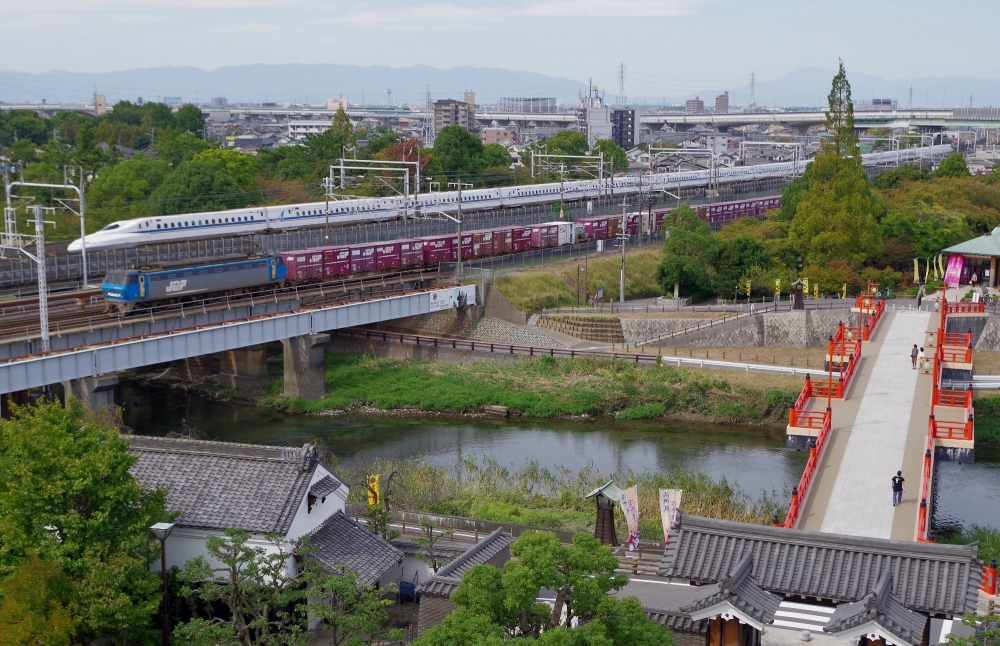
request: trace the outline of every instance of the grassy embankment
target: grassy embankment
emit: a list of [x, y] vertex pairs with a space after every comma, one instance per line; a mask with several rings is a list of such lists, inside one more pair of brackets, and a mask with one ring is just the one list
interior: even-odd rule
[[461, 413], [475, 412], [487, 405], [508, 406], [514, 414], [540, 418], [586, 415], [606, 415], [621, 419], [646, 419], [669, 415], [688, 416], [720, 423], [781, 423], [801, 386], [801, 379], [766, 380], [762, 376], [739, 373], [711, 374], [672, 367], [640, 368], [633, 364], [601, 358], [563, 359], [544, 357], [507, 363], [487, 362], [460, 365], [379, 358], [371, 355], [327, 355], [325, 380], [328, 396], [320, 401], [281, 398], [281, 378], [268, 385], [273, 395], [262, 399], [262, 405], [279, 407], [301, 412], [313, 412], [369, 406], [384, 410], [407, 409]]
[[[346, 460], [337, 465], [338, 472], [349, 483], [361, 483], [368, 473], [382, 473], [383, 492], [393, 507], [574, 531], [594, 531], [595, 502], [582, 497], [611, 478], [611, 474], [599, 472], [591, 465], [575, 473], [567, 469], [549, 470], [532, 461], [520, 468], [506, 467], [491, 459], [463, 460], [453, 472], [417, 460], [363, 459]], [[725, 480], [715, 481], [705, 474], [677, 469], [665, 472], [636, 474], [631, 472], [613, 474], [616, 481], [622, 487], [639, 486], [640, 531], [643, 538], [662, 541], [663, 535], [657, 500], [658, 488], [679, 488], [685, 490], [681, 509], [690, 514], [761, 524], [770, 523], [775, 512], [783, 517], [786, 497], [785, 492], [762, 493], [756, 500]], [[363, 502], [364, 486], [352, 486], [351, 500]], [[623, 524], [618, 529], [619, 538], [628, 536]]]
[[[536, 311], [546, 307], [575, 306], [577, 302], [577, 276], [580, 258], [569, 262], [552, 263], [540, 269], [509, 274], [498, 277], [494, 284], [516, 307], [527, 312]], [[662, 251], [658, 248], [649, 248], [626, 253], [626, 299], [657, 296], [661, 294], [656, 280], [656, 270], [662, 257]], [[604, 287], [605, 302], [618, 295], [620, 275], [620, 255], [609, 254], [587, 261], [586, 285], [580, 284], [581, 300], [586, 287], [593, 296], [599, 287]]]
[[974, 400], [976, 441], [1000, 445], [1000, 396], [979, 397]]
[[974, 542], [979, 542], [978, 557], [988, 564], [991, 558], [1000, 561], [1000, 528], [972, 525], [959, 531], [939, 534], [935, 539], [938, 543], [957, 544], [968, 544]]

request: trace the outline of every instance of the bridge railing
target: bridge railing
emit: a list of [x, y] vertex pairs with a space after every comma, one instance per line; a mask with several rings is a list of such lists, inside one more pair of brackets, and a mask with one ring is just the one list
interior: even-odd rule
[[951, 390], [941, 389], [935, 386], [932, 392], [932, 406], [943, 406], [961, 408], [971, 410], [972, 406], [973, 392], [971, 388], [967, 390]]
[[973, 302], [966, 302], [960, 301], [953, 303], [945, 303], [945, 314], [952, 314], [985, 313], [985, 301]]
[[929, 536], [929, 524], [930, 520], [929, 505], [931, 498], [931, 493], [935, 452], [934, 430], [935, 426], [933, 415], [928, 422], [928, 433], [925, 445], [925, 453], [922, 468], [920, 498], [917, 523], [917, 542], [934, 542]]
[[988, 565], [984, 563], [982, 577], [981, 577], [979, 589], [990, 595], [997, 595], [997, 578], [998, 570], [996, 558], [993, 558]]
[[798, 485], [793, 488], [789, 508], [784, 521], [780, 525], [786, 528], [794, 528], [798, 521], [812, 482], [817, 471], [822, 454], [830, 434], [831, 424], [831, 411], [802, 411], [809, 414], [810, 420], [817, 420], [819, 424], [819, 432], [815, 440], [810, 443], [808, 459]]

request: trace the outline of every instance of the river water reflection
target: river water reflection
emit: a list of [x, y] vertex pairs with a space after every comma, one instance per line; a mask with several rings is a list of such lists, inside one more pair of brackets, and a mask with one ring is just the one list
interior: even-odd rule
[[[364, 454], [391, 457], [420, 457], [440, 466], [453, 467], [460, 458], [492, 457], [503, 465], [521, 466], [532, 459], [547, 467], [566, 467], [574, 472], [591, 462], [601, 471], [615, 472], [628, 468], [638, 472], [682, 468], [703, 471], [715, 478], [725, 477], [756, 499], [763, 491], [784, 497], [801, 476], [807, 454], [784, 449], [784, 431], [779, 428], [743, 427], [672, 421], [576, 421], [464, 420], [460, 418], [324, 417], [289, 415], [232, 402], [220, 402], [179, 392], [156, 389], [141, 390], [124, 386], [119, 401], [134, 402], [124, 406], [124, 422], [138, 433], [156, 435], [183, 430], [184, 422], [214, 440], [297, 446], [319, 438], [341, 459]], [[942, 464], [938, 470], [936, 520], [950, 524], [976, 523], [1000, 526], [1000, 450], [979, 449], [975, 465]]]

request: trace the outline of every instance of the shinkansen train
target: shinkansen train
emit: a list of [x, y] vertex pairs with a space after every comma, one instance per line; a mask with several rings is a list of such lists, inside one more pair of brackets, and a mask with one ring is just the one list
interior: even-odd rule
[[[87, 251], [128, 248], [142, 245], [322, 226], [326, 224], [338, 225], [412, 217], [421, 213], [454, 212], [458, 209], [458, 192], [432, 192], [409, 197], [367, 198], [329, 202], [319, 202], [266, 207], [252, 207], [212, 212], [139, 218], [114, 222], [85, 238]], [[766, 164], [751, 166], [645, 175], [628, 175], [606, 180], [582, 180], [557, 183], [470, 190], [462, 193], [462, 207], [467, 210], [484, 210], [545, 204], [562, 200], [571, 202], [612, 195], [626, 195], [640, 191], [640, 182], [654, 192], [706, 186], [714, 181], [720, 184], [783, 177], [804, 171], [807, 161]], [[864, 165], [910, 162], [949, 153], [953, 148], [946, 144], [887, 152], [862, 155]], [[82, 241], [78, 239], [67, 247], [70, 252], [82, 251]]]

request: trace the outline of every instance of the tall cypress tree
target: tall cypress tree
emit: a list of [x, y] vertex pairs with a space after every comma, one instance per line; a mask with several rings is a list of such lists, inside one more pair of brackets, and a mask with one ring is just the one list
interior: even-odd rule
[[828, 137], [823, 141], [820, 153], [815, 157], [808, 185], [796, 207], [788, 235], [793, 245], [811, 264], [822, 265], [829, 261], [839, 260], [857, 264], [878, 252], [882, 244], [879, 222], [884, 207], [873, 192], [863, 166], [854, 127], [853, 109], [850, 87], [842, 60], [830, 91], [826, 125]]

